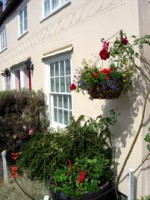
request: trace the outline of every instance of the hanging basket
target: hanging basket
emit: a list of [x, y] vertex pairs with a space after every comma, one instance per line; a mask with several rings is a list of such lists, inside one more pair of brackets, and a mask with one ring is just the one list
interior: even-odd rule
[[95, 85], [92, 89], [88, 90], [88, 94], [90, 95], [90, 99], [115, 99], [119, 97], [122, 93], [124, 84], [122, 80], [116, 80], [118, 81], [114, 80], [107, 80], [109, 81], [104, 84], [102, 84], [100, 83]]

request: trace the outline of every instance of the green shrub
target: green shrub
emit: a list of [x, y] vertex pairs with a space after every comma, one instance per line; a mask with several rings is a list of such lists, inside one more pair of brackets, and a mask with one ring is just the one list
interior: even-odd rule
[[47, 107], [45, 101], [45, 97], [42, 91], [37, 91], [37, 92], [24, 89], [19, 91], [15, 90], [7, 91], [1, 91], [0, 94], [0, 150], [7, 149], [11, 147], [15, 144], [15, 142], [14, 138], [19, 139], [21, 139], [28, 131], [31, 127], [33, 127], [38, 131], [40, 131], [44, 129], [48, 126], [48, 124], [46, 116], [46, 111]]
[[22, 148], [19, 160], [18, 161], [18, 165], [19, 169], [25, 169], [26, 171], [32, 178], [35, 177], [42, 180], [48, 180], [49, 178], [54, 172], [56, 168], [60, 168], [67, 164], [68, 160], [72, 160], [73, 163], [76, 158], [87, 156], [89, 159], [93, 159], [93, 157], [100, 155], [98, 154], [104, 155], [105, 159], [109, 159], [109, 167], [112, 163], [112, 150], [110, 138], [111, 134], [109, 127], [116, 123], [116, 113], [112, 110], [104, 117], [98, 118], [97, 120], [91, 119], [85, 120], [84, 116], [80, 116], [77, 120], [73, 119], [72, 120], [71, 124], [64, 129], [51, 129], [42, 133], [39, 133], [33, 136], [31, 140]]

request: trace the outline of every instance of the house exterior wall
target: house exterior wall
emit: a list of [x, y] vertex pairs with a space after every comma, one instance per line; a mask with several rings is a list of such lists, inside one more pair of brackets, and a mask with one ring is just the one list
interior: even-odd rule
[[[82, 61], [85, 57], [87, 59], [93, 56], [97, 56], [102, 46], [101, 39], [102, 38], [108, 39], [114, 35], [122, 29], [128, 36], [148, 33], [150, 21], [148, 15], [150, 7], [149, 1], [139, 0], [82, 0], [79, 1], [73, 0], [63, 8], [46, 19], [42, 19], [42, 0], [37, 3], [37, 0], [24, 0], [19, 6], [16, 11], [9, 15], [1, 26], [5, 25], [7, 37], [7, 49], [0, 54], [0, 67], [1, 73], [6, 68], [12, 69], [12, 66], [25, 60], [29, 57], [31, 57], [34, 68], [31, 79], [32, 79], [32, 88], [35, 90], [42, 89], [47, 96], [47, 102], [49, 105], [49, 80], [48, 76], [49, 68], [49, 58], [45, 59], [41, 59], [44, 55], [66, 46], [72, 46], [72, 80], [75, 73], [76, 68], [81, 66]], [[111, 109], [117, 107], [120, 114], [117, 126], [112, 128], [114, 135], [114, 144], [116, 144], [116, 157], [118, 164], [117, 169], [119, 174], [119, 172], [137, 131], [141, 120], [144, 101], [144, 99], [146, 92], [145, 86], [141, 87], [140, 83], [136, 83], [137, 90], [132, 91], [115, 100], [95, 100], [91, 101], [87, 95], [72, 93], [72, 111], [74, 116], [77, 117], [82, 114], [89, 117], [95, 117], [106, 112]], [[129, 168], [136, 169], [147, 152], [143, 139], [146, 132], [145, 128], [140, 135], [121, 178], [127, 173]], [[141, 171], [136, 173], [137, 183], [137, 196], [149, 194], [150, 189], [149, 179], [150, 175], [150, 170], [147, 165], [147, 170]], [[18, 13], [23, 4], [27, 2], [28, 10], [28, 32], [22, 37], [18, 38]], [[127, 194], [127, 179], [119, 185], [119, 190], [125, 194]], [[4, 89], [3, 88], [2, 78], [0, 78], [0, 90]], [[146, 13], [142, 11], [146, 9]], [[148, 117], [149, 113], [145, 115]], [[147, 160], [146, 165], [149, 164]]]

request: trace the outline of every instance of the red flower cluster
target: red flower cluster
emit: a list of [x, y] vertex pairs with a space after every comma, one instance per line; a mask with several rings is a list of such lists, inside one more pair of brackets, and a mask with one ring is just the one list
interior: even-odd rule
[[11, 169], [11, 178], [17, 178], [18, 176], [18, 167], [16, 166], [12, 166]]
[[81, 184], [85, 179], [85, 171], [81, 171], [80, 174], [79, 178], [78, 179], [78, 180]]
[[[14, 165], [14, 166], [11, 167], [11, 178], [17, 178], [18, 176], [18, 167]], [[11, 153], [11, 157], [13, 161], [14, 159], [16, 161], [19, 156], [19, 153], [17, 152], [15, 153]]]
[[108, 75], [111, 71], [111, 69], [103, 68], [105, 69], [101, 70], [101, 73]]
[[105, 41], [103, 44], [103, 49], [100, 51], [99, 56], [100, 56], [102, 60], [104, 60], [108, 59], [110, 55], [108, 51], [109, 44], [110, 43]]
[[15, 153], [11, 153], [11, 157], [13, 160], [17, 160], [18, 156], [19, 158], [19, 153], [17, 152]]
[[98, 73], [94, 73], [93, 75], [94, 77], [98, 77], [100, 75]]
[[128, 42], [127, 38], [123, 38], [122, 36], [121, 41], [121, 43], [125, 45], [129, 44], [128, 43]]
[[77, 86], [73, 83], [70, 85], [70, 90], [75, 90]]

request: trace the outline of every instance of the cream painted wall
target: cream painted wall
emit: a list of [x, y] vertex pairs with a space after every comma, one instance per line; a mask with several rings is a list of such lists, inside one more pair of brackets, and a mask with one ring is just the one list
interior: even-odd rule
[[[0, 54], [0, 67], [1, 71], [24, 60], [30, 56], [35, 67], [32, 78], [32, 85], [34, 90], [41, 89], [47, 93], [46, 72], [46, 66], [42, 59], [43, 54], [57, 49], [70, 44], [73, 44], [72, 65], [72, 76], [74, 75], [76, 67], [81, 66], [82, 58], [91, 58], [91, 56], [97, 56], [101, 48], [101, 38], [108, 39], [122, 29], [126, 32], [129, 37], [134, 34], [137, 35], [150, 32], [148, 27], [150, 22], [148, 16], [150, 5], [147, 0], [72, 0], [70, 5], [67, 6], [55, 14], [44, 20], [42, 20], [42, 0], [37, 5], [37, 0], [29, 0], [28, 5], [29, 29], [27, 34], [18, 40], [18, 21], [17, 12], [10, 16], [6, 21], [7, 40], [8, 46], [7, 50]], [[73, 101], [73, 114], [76, 118], [81, 114], [92, 117], [95, 117], [108, 111], [113, 108], [118, 108], [117, 112], [121, 114], [119, 118], [116, 126], [112, 128], [114, 139], [114, 143], [116, 146], [116, 157], [118, 164], [117, 168], [119, 172], [133, 140], [140, 124], [143, 106], [143, 99], [146, 93], [145, 86], [141, 85], [138, 80], [134, 89], [120, 98], [115, 100], [95, 100], [91, 101], [87, 95], [72, 93]], [[127, 173], [129, 168], [135, 169], [140, 163], [147, 151], [143, 139], [144, 138], [143, 133], [146, 133], [146, 127], [140, 135], [134, 149], [121, 178]], [[148, 162], [145, 165], [147, 169], [136, 172], [137, 182], [137, 196], [148, 194], [150, 190], [149, 178], [150, 173]], [[127, 180], [124, 180], [119, 186], [120, 191], [127, 194]], [[149, 114], [147, 111], [146, 117], [148, 118]], [[0, 84], [0, 89], [2, 89], [2, 84]], [[110, 40], [113, 41], [114, 37]]]

